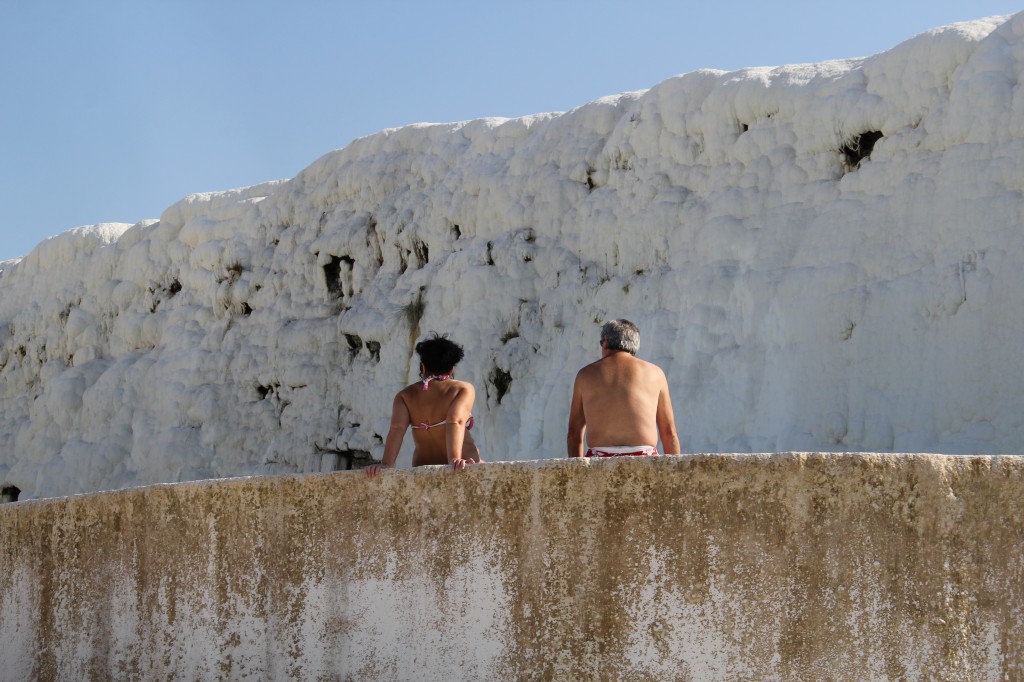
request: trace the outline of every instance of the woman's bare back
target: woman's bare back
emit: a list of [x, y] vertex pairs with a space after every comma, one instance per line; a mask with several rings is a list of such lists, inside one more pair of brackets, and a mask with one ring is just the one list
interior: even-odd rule
[[[423, 381], [408, 386], [398, 394], [408, 411], [415, 447], [412, 466], [447, 464], [448, 428], [459, 428], [459, 420], [468, 425], [472, 418], [463, 404], [467, 393], [472, 394], [473, 388], [469, 383], [452, 379], [434, 380], [430, 381], [425, 391]], [[479, 452], [467, 428], [463, 441], [462, 459], [479, 461]]]

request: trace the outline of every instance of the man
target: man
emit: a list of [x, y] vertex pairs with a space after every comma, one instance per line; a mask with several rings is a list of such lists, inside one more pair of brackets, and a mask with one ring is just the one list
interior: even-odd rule
[[680, 450], [666, 377], [660, 367], [634, 357], [639, 345], [639, 330], [631, 321], [622, 319], [606, 322], [601, 331], [601, 359], [581, 369], [576, 376], [570, 409], [567, 440], [568, 457], [584, 456], [584, 434], [589, 447], [585, 456], [656, 455], [659, 437], [665, 454], [679, 454]]

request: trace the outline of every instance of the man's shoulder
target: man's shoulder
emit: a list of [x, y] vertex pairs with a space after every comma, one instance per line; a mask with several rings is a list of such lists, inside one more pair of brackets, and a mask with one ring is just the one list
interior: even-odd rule
[[661, 384], [667, 381], [665, 373], [659, 365], [633, 356], [631, 356], [629, 361], [635, 369], [637, 376], [643, 377], [645, 381]]
[[638, 358], [633, 358], [639, 363], [646, 369], [650, 371], [658, 374], [662, 374], [664, 373], [660, 366], [654, 363]]
[[646, 361], [642, 361], [644, 365], [645, 370], [652, 379], [656, 379], [660, 383], [667, 383], [667, 378], [663, 369], [658, 365], [654, 363]]
[[586, 376], [598, 373], [602, 360], [600, 359], [583, 366], [577, 373], [577, 379], [586, 378]]

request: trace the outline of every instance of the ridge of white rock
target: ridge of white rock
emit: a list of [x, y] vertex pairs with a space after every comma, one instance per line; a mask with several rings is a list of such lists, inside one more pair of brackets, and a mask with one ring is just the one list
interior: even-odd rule
[[318, 471], [329, 458], [359, 462], [381, 453], [393, 394], [416, 376], [413, 343], [429, 331], [447, 332], [467, 349], [458, 376], [477, 385], [477, 435], [487, 460], [563, 457], [568, 396], [576, 369], [598, 357], [598, 322], [620, 316], [641, 326], [641, 356], [662, 365], [668, 375], [683, 447], [686, 452], [810, 450], [997, 454], [1024, 450], [1024, 238], [1024, 13], [937, 28], [873, 57], [817, 64], [687, 73], [644, 91], [602, 98], [566, 113], [384, 129], [321, 158], [291, 180], [186, 197], [155, 221], [79, 228], [45, 241], [23, 259], [0, 263], [0, 479], [35, 497], [152, 483], [244, 474]]

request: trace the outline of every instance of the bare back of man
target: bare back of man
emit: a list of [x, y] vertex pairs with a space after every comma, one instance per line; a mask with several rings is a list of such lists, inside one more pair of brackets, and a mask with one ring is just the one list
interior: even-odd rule
[[655, 365], [637, 358], [630, 352], [609, 348], [602, 338], [602, 358], [580, 370], [575, 381], [570, 409], [567, 447], [570, 458], [584, 455], [584, 437], [588, 447], [656, 447], [660, 439], [665, 454], [678, 454], [680, 449], [665, 372]]

